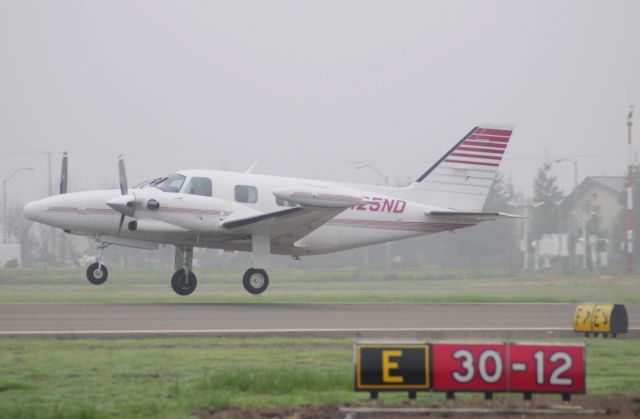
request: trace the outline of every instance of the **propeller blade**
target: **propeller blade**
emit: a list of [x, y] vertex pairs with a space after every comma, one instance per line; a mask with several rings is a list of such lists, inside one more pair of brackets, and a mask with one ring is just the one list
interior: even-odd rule
[[60, 194], [64, 194], [67, 193], [68, 173], [68, 155], [66, 151], [63, 154], [60, 181]]
[[122, 229], [123, 223], [125, 218], [125, 214], [123, 213], [120, 218], [118, 232], [118, 234], [120, 234]]
[[128, 188], [124, 160], [124, 156], [120, 155], [118, 159], [119, 178], [120, 184], [120, 190], [122, 195], [127, 195], [128, 193]]

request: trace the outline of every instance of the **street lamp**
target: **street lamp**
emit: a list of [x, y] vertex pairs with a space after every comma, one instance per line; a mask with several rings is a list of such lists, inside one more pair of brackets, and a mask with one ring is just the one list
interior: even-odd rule
[[[534, 208], [538, 207], [544, 204], [544, 201], [539, 202], [535, 202], [531, 199], [527, 199], [523, 197], [517, 202], [511, 201], [507, 202], [508, 205], [515, 207], [522, 207], [524, 211], [522, 234], [521, 249], [523, 252], [523, 269], [527, 271], [529, 264], [528, 244], [529, 236], [529, 216], [528, 211], [529, 207]], [[535, 260], [535, 264], [537, 267], [537, 257]]]
[[577, 186], [578, 182], [578, 162], [574, 160], [565, 158], [563, 158], [555, 160], [555, 163], [565, 162], [569, 162], [573, 164], [574, 166], [574, 191]]
[[10, 176], [3, 181], [3, 242], [6, 243], [8, 242], [8, 238], [7, 229], [8, 225], [7, 220], [7, 201], [6, 186], [9, 180], [15, 176], [19, 172], [24, 170], [33, 171], [35, 168], [27, 167], [22, 167], [24, 168], [19, 168], [14, 171]]
[[356, 166], [356, 169], [361, 169], [368, 168], [372, 170], [378, 174], [384, 181], [384, 185], [387, 186], [389, 185], [388, 178], [387, 176], [383, 174], [380, 170], [373, 166], [368, 164], [366, 164], [362, 165]]

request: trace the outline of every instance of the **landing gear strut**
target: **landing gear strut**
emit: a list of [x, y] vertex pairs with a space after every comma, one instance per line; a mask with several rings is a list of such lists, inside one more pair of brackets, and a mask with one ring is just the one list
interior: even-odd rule
[[175, 257], [175, 263], [174, 265], [176, 270], [171, 279], [171, 286], [175, 293], [182, 296], [190, 295], [195, 289], [197, 285], [197, 279], [195, 275], [192, 271], [193, 253], [193, 248], [188, 246], [176, 246]]
[[108, 276], [108, 271], [105, 265], [102, 264], [102, 256], [103, 250], [109, 245], [105, 243], [98, 243], [96, 246], [96, 258], [97, 262], [90, 265], [86, 272], [86, 276], [88, 280], [91, 284], [97, 285], [101, 285], [107, 280]]
[[266, 290], [269, 284], [269, 278], [265, 270], [259, 269], [249, 268], [245, 273], [243, 277], [243, 285], [246, 290], [250, 293], [255, 295], [260, 294]]

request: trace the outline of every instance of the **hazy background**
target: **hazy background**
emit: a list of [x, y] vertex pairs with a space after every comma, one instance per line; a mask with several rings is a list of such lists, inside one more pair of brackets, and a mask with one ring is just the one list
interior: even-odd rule
[[[636, 1], [232, 1], [0, 1], [0, 178], [4, 179], [20, 166], [36, 167], [36, 172], [19, 173], [9, 184], [9, 201], [26, 201], [46, 194], [47, 160], [42, 151], [54, 152], [54, 183], [58, 183], [60, 151], [70, 152], [70, 190], [116, 185], [116, 155], [125, 152], [130, 183], [187, 168], [245, 169], [258, 157], [257, 173], [376, 183], [383, 181], [372, 171], [354, 169], [358, 163], [374, 164], [394, 182], [417, 177], [475, 124], [484, 121], [512, 122], [518, 124], [502, 168], [518, 188], [530, 193], [533, 175], [547, 152], [552, 158], [571, 157], [579, 161], [580, 175], [622, 175], [626, 161], [626, 118], [629, 102], [640, 101], [640, 2]], [[554, 169], [566, 193], [573, 184], [573, 166], [563, 162]], [[638, 143], [639, 117], [634, 132]]]

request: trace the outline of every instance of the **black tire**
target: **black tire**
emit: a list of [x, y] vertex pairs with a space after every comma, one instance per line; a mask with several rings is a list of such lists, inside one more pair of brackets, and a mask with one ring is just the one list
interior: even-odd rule
[[179, 295], [184, 296], [190, 295], [196, 289], [197, 283], [197, 278], [193, 272], [189, 271], [188, 281], [185, 280], [186, 278], [184, 271], [184, 269], [178, 269], [173, 275], [171, 279], [171, 285], [174, 292]]
[[243, 285], [247, 292], [256, 295], [263, 293], [267, 288], [269, 284], [269, 278], [265, 270], [259, 269], [249, 268], [245, 273], [243, 277]]
[[98, 264], [97, 262], [92, 264], [87, 268], [86, 275], [87, 278], [90, 283], [96, 285], [101, 285], [107, 280], [108, 276], [108, 270], [104, 264]]

